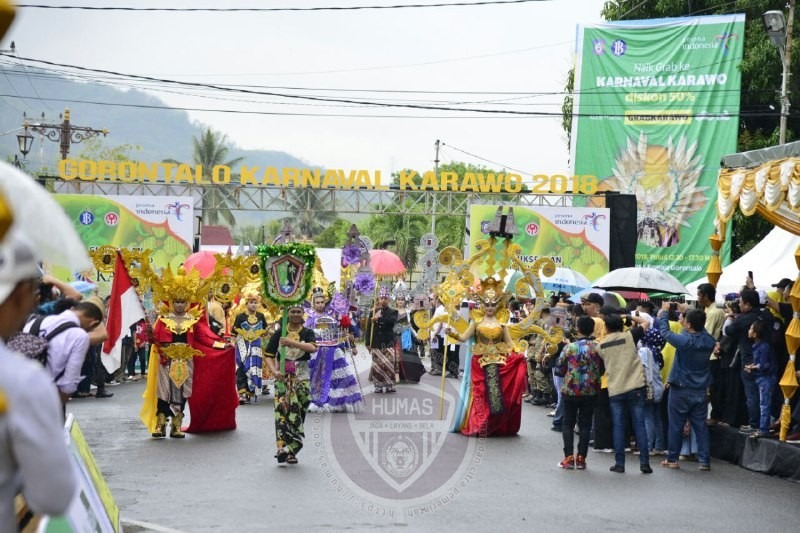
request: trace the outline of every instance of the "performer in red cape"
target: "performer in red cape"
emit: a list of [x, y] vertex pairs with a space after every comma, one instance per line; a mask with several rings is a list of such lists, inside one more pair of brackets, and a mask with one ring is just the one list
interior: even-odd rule
[[472, 436], [513, 435], [520, 430], [522, 396], [526, 388], [526, 364], [523, 356], [513, 351], [514, 344], [507, 325], [508, 312], [505, 308], [506, 295], [500, 289], [498, 281], [490, 278], [481, 282], [481, 288], [478, 295], [483, 316], [472, 322], [463, 336], [453, 335], [463, 342], [475, 338], [469, 362], [471, 371], [466, 379], [471, 379], [472, 401], [467, 415], [460, 428], [463, 434]]
[[239, 406], [236, 391], [234, 349], [210, 330], [205, 312], [205, 302], [201, 294], [208, 293], [195, 270], [188, 275], [181, 266], [175, 276], [167, 268], [161, 280], [154, 284], [157, 296], [163, 303], [154, 328], [147, 387], [144, 396], [141, 418], [154, 438], [165, 438], [167, 421], [171, 418], [170, 437], [182, 439], [185, 435], [181, 427], [186, 403], [188, 399], [191, 419], [187, 432], [203, 432], [235, 429], [235, 409]]

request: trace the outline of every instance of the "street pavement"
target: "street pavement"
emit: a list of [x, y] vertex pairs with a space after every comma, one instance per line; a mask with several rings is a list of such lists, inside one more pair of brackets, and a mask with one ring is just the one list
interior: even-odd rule
[[[681, 470], [666, 470], [657, 465], [663, 457], [653, 457], [653, 475], [639, 474], [638, 457], [627, 454], [627, 474], [609, 473], [614, 454], [589, 452], [586, 471], [566, 471], [555, 467], [562, 457], [561, 433], [551, 432], [547, 409], [524, 404], [520, 435], [480, 440], [450, 434], [440, 457], [459, 455], [468, 444], [460, 491], [455, 495], [444, 488], [416, 501], [418, 505], [393, 508], [391, 498], [369, 487], [333, 482], [336, 476], [318, 451], [331, 442], [324, 429], [348, 414], [311, 414], [306, 422], [306, 446], [298, 455], [299, 465], [278, 466], [273, 456], [275, 452], [272, 396], [238, 408], [236, 431], [188, 436], [184, 439], [152, 440], [138, 418], [145, 381], [136, 381], [109, 388], [114, 398], [70, 400], [68, 408], [75, 416], [118, 505], [124, 531], [199, 532], [361, 530], [414, 531], [495, 531], [564, 530], [673, 532], [678, 531], [724, 532], [798, 529], [800, 485], [713, 460], [711, 472], [698, 472], [696, 463], [682, 463]], [[439, 386], [442, 379], [425, 374], [420, 385], [400, 385], [397, 395], [374, 395], [367, 384], [368, 358], [362, 346], [357, 361], [369, 408], [376, 401], [399, 401]], [[352, 477], [374, 478], [373, 468], [365, 461]], [[456, 381], [448, 379], [449, 393], [454, 394]], [[336, 452], [348, 453], [345, 445]]]

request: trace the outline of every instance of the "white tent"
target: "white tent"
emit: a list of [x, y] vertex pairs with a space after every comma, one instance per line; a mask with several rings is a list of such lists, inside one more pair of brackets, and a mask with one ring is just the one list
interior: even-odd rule
[[[800, 237], [792, 234], [776, 226], [766, 237], [743, 256], [723, 269], [722, 274], [717, 285], [717, 300], [721, 302], [725, 294], [739, 292], [745, 283], [748, 271], [752, 271], [756, 287], [767, 291], [774, 290], [771, 285], [783, 278], [796, 279], [798, 272], [794, 255], [800, 242]], [[690, 294], [695, 295], [699, 284], [707, 282], [707, 276], [686, 285]]]

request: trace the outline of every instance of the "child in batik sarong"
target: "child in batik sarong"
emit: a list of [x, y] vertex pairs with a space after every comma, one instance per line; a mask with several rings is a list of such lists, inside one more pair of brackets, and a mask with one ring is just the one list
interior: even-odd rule
[[[269, 369], [276, 381], [275, 390], [275, 407], [274, 411], [277, 446], [276, 460], [280, 463], [297, 464], [297, 454], [303, 446], [304, 430], [303, 426], [309, 403], [309, 372], [308, 363], [311, 358], [311, 354], [317, 350], [314, 331], [303, 326], [304, 318], [303, 308], [299, 305], [288, 308], [288, 323], [286, 329], [276, 331], [271, 337], [264, 355]], [[282, 368], [278, 357], [283, 346], [285, 360]]]

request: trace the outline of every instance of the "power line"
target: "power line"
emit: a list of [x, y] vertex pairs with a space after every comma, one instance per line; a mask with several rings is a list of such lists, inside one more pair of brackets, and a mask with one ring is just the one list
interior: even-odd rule
[[[426, 119], [515, 119], [538, 118], [524, 115], [480, 116], [448, 115], [429, 116], [417, 115], [392, 115], [358, 114], [310, 113], [286, 112], [277, 112], [249, 110], [185, 107], [175, 107], [164, 105], [142, 104], [132, 104], [61, 98], [46, 98], [46, 100], [57, 102], [132, 108], [175, 111], [206, 112], [251, 115], [291, 116], [326, 117], [366, 118]], [[0, 97], [17, 98], [24, 99], [30, 95], [22, 95], [0, 94]]]
[[[451, 111], [481, 113], [521, 115], [537, 116], [544, 113], [532, 111], [504, 110], [491, 110], [476, 108], [470, 108], [466, 109], [450, 107], [400, 103], [370, 102], [359, 100], [340, 98], [325, 98], [316, 96], [300, 95], [243, 89], [234, 89], [223, 86], [193, 82], [185, 82], [147, 76], [129, 74], [101, 69], [94, 69], [72, 65], [69, 65], [32, 58], [17, 57], [21, 60], [53, 66], [70, 68], [86, 72], [92, 72], [112, 75], [127, 78], [187, 87], [213, 89], [228, 92], [266, 96], [271, 96], [294, 99], [350, 104], [359, 104], [365, 106], [401, 108], [440, 111]], [[0, 53], [1, 57], [9, 54]]]
[[[47, 97], [43, 99], [53, 102], [60, 102], [107, 106], [179, 111], [207, 112], [252, 115], [290, 116], [342, 117], [357, 118], [390, 118], [413, 119], [500, 119], [562, 118], [562, 111], [552, 112], [539, 112], [508, 114], [508, 112], [497, 111], [498, 116], [482, 115], [478, 116], [470, 115], [392, 115], [358, 114], [308, 113], [260, 111], [249, 109], [245, 110], [195, 107], [174, 107], [165, 105], [143, 104], [132, 104], [86, 100]], [[779, 116], [780, 112], [774, 111], [766, 112], [762, 111], [742, 112], [737, 113], [708, 113], [703, 116], [711, 118], [718, 117], [739, 118], [770, 116]], [[590, 113], [572, 114], [577, 117], [624, 118], [626, 114]], [[29, 95], [9, 94], [0, 94], [0, 97], [17, 98], [33, 98]], [[471, 109], [456, 109], [452, 111], [471, 112]], [[790, 114], [791, 118], [800, 117], [800, 113]], [[640, 113], [645, 116], [649, 116], [648, 112]]]
[[[172, 85], [197, 89], [215, 90], [230, 93], [277, 97], [298, 100], [306, 100], [329, 103], [352, 104], [368, 107], [384, 107], [414, 109], [434, 111], [450, 111], [489, 114], [504, 114], [534, 116], [561, 116], [562, 112], [553, 113], [533, 111], [498, 109], [468, 108], [463, 108], [447, 106], [389, 102], [370, 101], [360, 99], [323, 97], [319, 96], [282, 93], [230, 87], [223, 85], [208, 84], [197, 82], [189, 82], [139, 75], [129, 74], [100, 69], [96, 69], [52, 62], [39, 59], [14, 56], [21, 60], [58, 67], [74, 69], [78, 71], [110, 75], [119, 78], [142, 81], [170, 86]], [[603, 94], [602, 87], [597, 87], [590, 90], [582, 91], [576, 94]], [[623, 116], [621, 115], [588, 113], [592, 116]], [[1, 52], [0, 56], [9, 56]]]
[[[262, 73], [258, 75], [262, 76], [286, 76], [305, 75], [328, 74], [382, 70], [434, 65], [494, 57], [513, 54], [546, 48], [562, 46], [565, 44], [571, 44], [573, 41], [564, 41], [562, 42], [501, 52], [456, 58], [429, 61], [414, 63], [381, 66], [365, 67], [361, 67], [346, 69], [340, 69], [313, 71], [278, 72]], [[247, 74], [237, 74], [237, 76], [247, 76]]]
[[17, 7], [35, 9], [70, 10], [101, 11], [155, 12], [210, 12], [214, 13], [227, 12], [298, 12], [331, 11], [381, 10], [394, 9], [454, 7], [465, 7], [495, 5], [506, 5], [544, 2], [549, 0], [486, 0], [471, 2], [447, 2], [428, 4], [405, 4], [383, 5], [348, 6], [289, 7], [267, 8], [179, 8], [155, 7], [100, 6], [60, 6], [36, 4], [18, 4]]
[[512, 167], [508, 165], [490, 160], [469, 152], [448, 144], [442, 142], [442, 146], [455, 150], [469, 156], [485, 162], [490, 163], [494, 165], [498, 165], [502, 168], [512, 170], [519, 173], [528, 175], [533, 176], [533, 173], [528, 172]]

